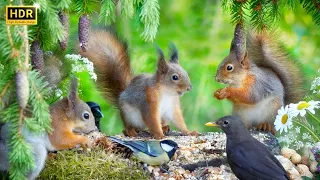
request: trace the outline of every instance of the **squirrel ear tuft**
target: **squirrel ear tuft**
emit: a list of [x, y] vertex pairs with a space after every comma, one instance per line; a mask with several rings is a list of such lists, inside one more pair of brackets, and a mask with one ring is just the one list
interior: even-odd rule
[[70, 88], [68, 98], [69, 105], [73, 108], [75, 107], [75, 103], [78, 98], [78, 82], [76, 77], [72, 77], [70, 81]]
[[170, 54], [169, 55], [171, 64], [172, 63], [177, 63], [177, 64], [179, 63], [178, 58], [178, 51], [176, 47], [173, 43], [170, 43], [169, 46], [169, 50]]
[[157, 73], [164, 74], [166, 73], [168, 69], [168, 65], [166, 61], [165, 60], [164, 54], [162, 50], [158, 47], [157, 46], [158, 55], [159, 53], [157, 68]]
[[236, 57], [236, 58], [238, 61], [242, 61], [244, 59], [246, 52], [246, 39], [244, 30], [243, 25], [244, 24], [238, 23], [236, 26], [234, 33], [234, 37], [231, 44], [230, 52], [231, 52], [235, 53]]

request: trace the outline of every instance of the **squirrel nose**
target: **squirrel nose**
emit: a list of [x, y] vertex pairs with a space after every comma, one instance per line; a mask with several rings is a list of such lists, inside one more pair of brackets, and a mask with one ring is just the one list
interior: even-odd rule
[[219, 76], [216, 76], [215, 79], [218, 83], [220, 80], [218, 77]]
[[192, 90], [192, 85], [191, 85], [187, 88], [187, 92], [188, 91]]

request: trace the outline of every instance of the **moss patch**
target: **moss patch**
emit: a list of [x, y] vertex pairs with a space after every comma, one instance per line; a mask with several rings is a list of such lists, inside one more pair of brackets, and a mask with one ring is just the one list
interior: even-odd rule
[[58, 180], [79, 179], [137, 179], [141, 180], [146, 179], [151, 179], [147, 172], [143, 170], [141, 165], [138, 162], [126, 159], [118, 155], [111, 153], [106, 153], [104, 149], [100, 148], [95, 148], [90, 151], [85, 152], [81, 152], [74, 150], [67, 150], [58, 152], [55, 158], [49, 158], [46, 163], [45, 167], [37, 179], [54, 179]]

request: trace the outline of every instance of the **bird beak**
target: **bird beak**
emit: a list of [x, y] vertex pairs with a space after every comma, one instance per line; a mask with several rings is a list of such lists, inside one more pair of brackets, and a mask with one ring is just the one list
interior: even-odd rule
[[204, 125], [214, 127], [219, 127], [219, 125], [215, 123], [211, 122], [209, 122]]

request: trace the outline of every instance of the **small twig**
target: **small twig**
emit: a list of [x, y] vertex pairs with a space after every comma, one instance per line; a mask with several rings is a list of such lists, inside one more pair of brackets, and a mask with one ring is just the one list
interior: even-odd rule
[[6, 29], [8, 38], [12, 51], [10, 57], [11, 58], [19, 57], [19, 53], [14, 46], [11, 34], [10, 26], [8, 25], [7, 24]]
[[11, 26], [7, 25], [7, 33], [9, 40], [10, 45], [13, 50], [14, 47], [13, 42], [11, 34], [10, 27]]
[[227, 161], [226, 158], [216, 158], [214, 159], [209, 160], [211, 161], [204, 160], [206, 161], [200, 161], [196, 163], [192, 164], [190, 164], [182, 165], [182, 168], [186, 170], [193, 171], [198, 168], [201, 167], [206, 167], [211, 166], [218, 167], [225, 163]]
[[38, 26], [36, 38], [36, 40], [39, 40], [40, 32], [40, 26]]
[[33, 81], [30, 81], [31, 87], [33, 88], [37, 95], [36, 98], [39, 100], [43, 99], [42, 98], [40, 91], [38, 90]]
[[6, 85], [0, 95], [0, 101], [10, 86], [13, 81], [14, 80], [10, 80]]
[[21, 108], [20, 107], [20, 111], [19, 115], [20, 113], [19, 118], [19, 127], [18, 131], [19, 135], [22, 135], [22, 126], [23, 122], [22, 124], [23, 118], [23, 114], [24, 110]]
[[23, 26], [24, 30], [24, 34], [23, 32], [24, 37], [22, 38], [24, 38], [25, 48], [25, 59], [24, 64], [25, 62], [25, 68], [28, 69], [29, 63], [29, 45], [28, 34], [28, 30], [26, 25]]

